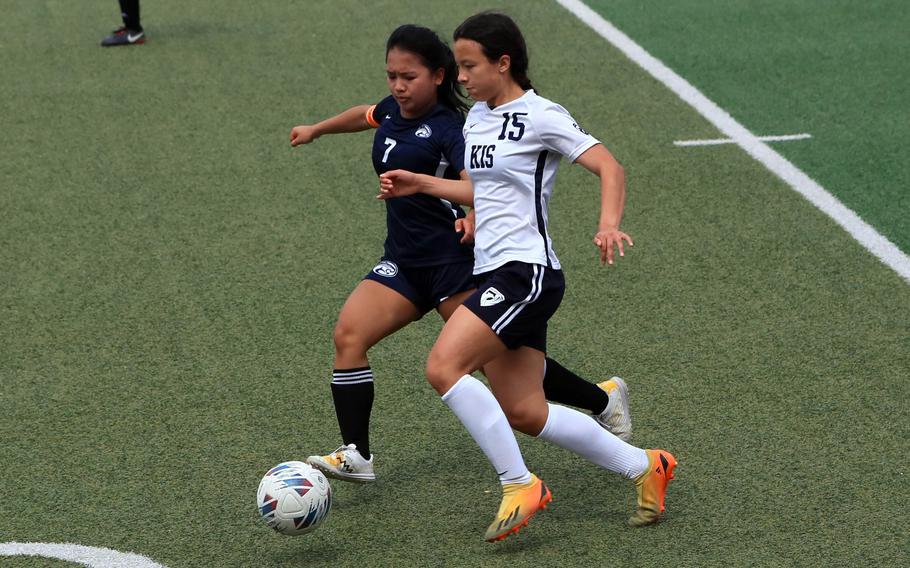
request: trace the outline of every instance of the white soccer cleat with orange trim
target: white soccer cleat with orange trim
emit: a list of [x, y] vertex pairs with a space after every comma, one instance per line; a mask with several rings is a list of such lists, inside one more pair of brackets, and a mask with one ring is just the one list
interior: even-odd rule
[[629, 404], [628, 388], [624, 380], [619, 377], [612, 377], [611, 379], [599, 383], [598, 387], [607, 392], [609, 399], [606, 409], [600, 414], [594, 416], [595, 420], [604, 428], [625, 442], [630, 442], [632, 435], [632, 422]]
[[322, 471], [326, 476], [340, 480], [358, 483], [366, 483], [373, 482], [376, 478], [373, 469], [373, 456], [368, 460], [363, 457], [357, 449], [355, 443], [341, 446], [331, 453], [323, 456], [309, 456], [306, 461], [310, 465]]

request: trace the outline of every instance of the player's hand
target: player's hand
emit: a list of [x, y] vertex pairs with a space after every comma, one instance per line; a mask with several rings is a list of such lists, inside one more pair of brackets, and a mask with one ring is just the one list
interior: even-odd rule
[[393, 170], [379, 175], [380, 183], [380, 192], [377, 198], [383, 200], [415, 194], [419, 192], [419, 179], [417, 174], [404, 170]]
[[311, 125], [300, 125], [292, 128], [290, 135], [290, 142], [292, 147], [295, 147], [299, 145], [311, 143], [313, 141], [318, 137], [315, 127]]
[[611, 229], [607, 230], [602, 230], [598, 231], [593, 240], [594, 244], [600, 249], [600, 260], [602, 265], [607, 264], [612, 265], [614, 261], [614, 247], [619, 250], [619, 257], [624, 257], [624, 248], [623, 241], [627, 242], [629, 246], [633, 246], [633, 242], [630, 236], [623, 232], [616, 229]]
[[475, 211], [472, 209], [466, 216], [465, 218], [456, 219], [455, 224], [455, 232], [463, 232], [464, 234], [460, 240], [461, 245], [462, 244], [473, 242], [475, 230]]

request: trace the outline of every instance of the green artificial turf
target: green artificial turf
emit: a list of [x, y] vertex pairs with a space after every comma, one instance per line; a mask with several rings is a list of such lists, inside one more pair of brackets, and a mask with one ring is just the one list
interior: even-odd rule
[[[143, 4], [146, 46], [103, 50], [97, 43], [118, 21], [115, 2], [5, 2], [0, 27], [0, 117], [0, 542], [68, 542], [140, 553], [169, 568], [339, 566], [687, 566], [906, 565], [907, 376], [910, 369], [910, 286], [739, 148], [679, 149], [672, 140], [717, 136], [703, 119], [554, 2], [292, 2], [196, 4], [167, 0]], [[551, 485], [556, 501], [516, 537], [492, 546], [481, 539], [500, 501], [496, 476], [475, 444], [423, 378], [424, 361], [441, 323], [433, 314], [383, 342], [370, 353], [377, 384], [372, 439], [379, 482], [365, 487], [334, 482], [335, 501], [327, 523], [311, 535], [292, 539], [275, 534], [257, 520], [255, 490], [262, 473], [278, 462], [332, 450], [340, 441], [330, 395], [333, 322], [347, 294], [381, 255], [386, 220], [369, 158], [370, 133], [322, 138], [309, 147], [289, 148], [289, 128], [386, 96], [383, 48], [388, 33], [400, 23], [417, 22], [448, 35], [464, 17], [494, 5], [516, 16], [530, 43], [533, 81], [542, 94], [563, 104], [624, 163], [629, 186], [624, 227], [636, 244], [614, 268], [599, 267], [592, 243], [598, 208], [597, 180], [580, 168], [563, 165], [551, 209], [552, 235], [569, 284], [564, 303], [550, 325], [550, 355], [592, 381], [620, 373], [630, 384], [637, 446], [668, 448], [680, 461], [661, 524], [641, 531], [625, 528], [635, 500], [631, 484], [554, 446], [520, 435], [528, 465]], [[822, 129], [790, 120], [798, 105], [759, 94], [776, 75], [759, 45], [736, 54], [691, 38], [682, 46], [659, 34], [675, 8], [614, 2], [631, 36], [687, 76], [663, 50], [691, 49], [710, 61], [717, 50], [752, 62], [716, 100], [754, 131], [809, 130], [816, 138], [779, 148], [831, 191], [853, 186], [854, 168], [812, 170], [816, 164], [864, 159], [885, 173], [894, 161], [871, 145], [831, 148]], [[785, 33], [760, 19], [742, 18], [713, 24], [743, 40]], [[0, 557], [11, 568], [66, 565], [60, 561]], [[823, 73], [796, 43], [797, 74]], [[906, 226], [896, 222], [881, 230], [906, 245]], [[801, 13], [834, 19], [829, 10], [800, 1]], [[833, 107], [848, 101], [828, 88], [820, 94]], [[893, 4], [883, 30], [902, 18]]]
[[[839, 0], [824, 2], [781, 0], [690, 0], [667, 2], [652, 0], [591, 0], [587, 3], [695, 86], [757, 136], [811, 133], [812, 140], [771, 143], [776, 149], [904, 251], [910, 255], [910, 171], [905, 150], [910, 144], [910, 73], [906, 72], [907, 31], [910, 26], [910, 12], [902, 0], [877, 0], [861, 3]], [[672, 133], [680, 139], [720, 138], [710, 132]], [[695, 153], [709, 151], [702, 148], [678, 149], [682, 152]]]

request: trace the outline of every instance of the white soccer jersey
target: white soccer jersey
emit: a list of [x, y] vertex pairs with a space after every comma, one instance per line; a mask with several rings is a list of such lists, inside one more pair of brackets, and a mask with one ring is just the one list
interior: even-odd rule
[[520, 98], [492, 109], [484, 102], [477, 102], [469, 112], [465, 125], [465, 166], [473, 185], [476, 220], [474, 274], [488, 272], [512, 260], [560, 268], [547, 228], [548, 208], [557, 169], [562, 155], [573, 161], [599, 141], [581, 129], [563, 107], [529, 90]]

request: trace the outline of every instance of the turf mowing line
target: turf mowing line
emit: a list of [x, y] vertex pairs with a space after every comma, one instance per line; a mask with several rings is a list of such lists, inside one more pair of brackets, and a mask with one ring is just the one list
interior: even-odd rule
[[694, 87], [580, 0], [555, 0], [656, 79], [666, 86], [751, 156], [780, 178], [849, 233], [852, 237], [910, 284], [910, 257], [844, 205], [824, 188], [762, 141]]
[[[707, 139], [703, 140], [688, 140], [674, 141], [673, 144], [680, 147], [704, 146], [728, 144], [736, 143], [736, 141], [731, 139]], [[763, 136], [757, 137], [759, 141], [766, 142], [789, 141], [808, 139], [812, 136], [806, 132], [801, 134], [770, 136]]]

